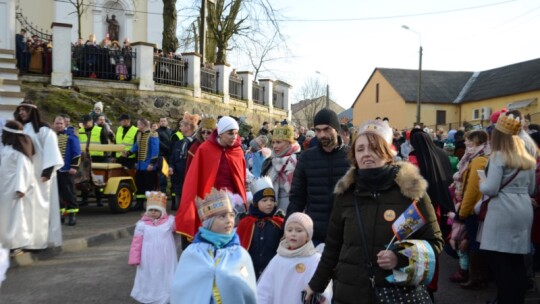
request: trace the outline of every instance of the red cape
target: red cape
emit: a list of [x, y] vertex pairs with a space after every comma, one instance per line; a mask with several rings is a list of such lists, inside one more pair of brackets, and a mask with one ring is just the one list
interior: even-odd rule
[[[250, 248], [255, 224], [259, 219], [252, 215], [248, 215], [241, 220], [238, 225], [236, 232], [239, 236], [241, 245], [243, 247], [247, 250]], [[284, 223], [284, 219], [280, 217], [276, 216], [264, 218], [264, 220], [272, 222], [276, 227], [282, 228]]]
[[176, 232], [186, 236], [191, 240], [201, 225], [195, 202], [196, 197], [204, 198], [210, 192], [212, 187], [214, 186], [222, 153], [224, 153], [229, 164], [233, 177], [233, 184], [246, 204], [246, 166], [243, 151], [241, 147], [241, 141], [239, 136], [233, 147], [224, 149], [217, 141], [217, 131], [215, 130], [207, 140], [199, 146], [186, 174], [181, 200], [180, 208], [175, 217], [176, 227]]

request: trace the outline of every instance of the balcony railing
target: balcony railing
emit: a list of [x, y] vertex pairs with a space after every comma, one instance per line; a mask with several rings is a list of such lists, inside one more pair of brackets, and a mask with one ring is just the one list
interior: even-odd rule
[[94, 45], [87, 45], [83, 46], [72, 46], [72, 72], [74, 77], [83, 77], [125, 81], [129, 81], [137, 75], [135, 62], [136, 58], [136, 52], [129, 48], [115, 50], [101, 47]]
[[230, 76], [229, 79], [229, 93], [232, 98], [241, 99], [239, 100], [243, 99], [243, 82], [242, 78], [235, 76]]
[[176, 86], [187, 86], [187, 79], [186, 75], [187, 69], [187, 62], [186, 62], [179, 58], [154, 57], [154, 69], [153, 80], [157, 83]]
[[264, 105], [264, 93], [265, 89], [264, 86], [260, 85], [256, 82], [254, 81], [252, 84], [252, 96], [253, 102], [259, 104]]
[[219, 74], [218, 72], [212, 69], [204, 67], [201, 67], [201, 90], [207, 92], [213, 93], [217, 93], [218, 90], [217, 85], [218, 85], [217, 81]]

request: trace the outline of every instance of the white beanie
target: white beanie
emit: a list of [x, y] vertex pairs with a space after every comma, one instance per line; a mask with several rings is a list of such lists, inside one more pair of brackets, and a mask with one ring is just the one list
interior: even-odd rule
[[297, 223], [301, 225], [306, 231], [308, 236], [308, 240], [311, 240], [313, 235], [313, 227], [314, 225], [312, 220], [307, 214], [299, 212], [294, 212], [296, 213], [291, 214], [288, 218], [285, 225], [285, 231], [290, 223]]
[[103, 112], [103, 103], [100, 101], [99, 101], [95, 103], [94, 108], [98, 108], [102, 110]]
[[217, 131], [218, 135], [220, 135], [225, 132], [231, 130], [239, 130], [239, 126], [237, 122], [232, 118], [228, 116], [224, 116], [218, 121], [217, 126]]

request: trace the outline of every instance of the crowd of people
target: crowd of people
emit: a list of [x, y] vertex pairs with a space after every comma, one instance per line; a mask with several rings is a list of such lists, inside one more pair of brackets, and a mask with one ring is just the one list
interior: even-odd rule
[[[40, 249], [61, 244], [61, 220], [67, 215], [68, 225], [76, 225], [78, 204], [73, 183], [81, 157], [80, 143], [123, 144], [126, 151], [113, 154], [90, 152], [91, 161], [106, 162], [115, 160], [127, 168], [136, 170], [137, 193], [134, 209], [145, 211], [135, 230], [128, 263], [138, 268], [131, 296], [142, 303], [354, 303], [359, 299], [371, 304], [394, 286], [415, 287], [413, 294], [424, 303], [433, 303], [439, 283], [448, 281], [470, 290], [483, 289], [492, 278], [498, 288], [492, 303], [522, 303], [535, 271], [539, 269], [538, 199], [540, 126], [528, 123], [519, 112], [502, 110], [493, 114], [490, 126], [485, 129], [437, 131], [416, 127], [400, 132], [391, 128], [388, 119], [369, 120], [356, 127], [341, 124], [333, 110], [322, 109], [314, 116], [312, 128], [294, 127], [285, 120], [274, 124], [264, 122], [260, 130], [241, 133], [242, 121], [230, 116], [216, 117], [185, 113], [173, 131], [166, 116], [155, 125], [141, 117], [133, 126], [129, 114], [122, 114], [115, 132], [99, 101], [93, 111], [82, 118], [80, 128], [74, 128], [66, 115], [56, 116], [52, 129], [41, 119], [36, 105], [26, 100], [17, 108], [13, 119], [3, 125], [0, 173], [14, 177], [0, 180], [2, 188], [0, 210], [0, 243], [15, 254], [22, 250]], [[443, 251], [456, 258], [456, 271], [448, 278], [439, 278], [438, 255]], [[88, 193], [83, 192], [81, 204], [87, 204]], [[101, 205], [100, 194], [95, 192], [96, 204]], [[180, 242], [182, 250], [179, 260], [177, 249]]]

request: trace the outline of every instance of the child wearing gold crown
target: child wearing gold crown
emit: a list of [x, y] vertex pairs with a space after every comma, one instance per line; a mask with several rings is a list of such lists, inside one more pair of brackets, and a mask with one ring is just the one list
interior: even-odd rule
[[285, 237], [279, 244], [276, 255], [270, 262], [257, 283], [257, 304], [306, 303], [331, 303], [332, 293], [332, 284], [329, 284], [323, 294], [317, 294], [313, 302], [303, 302], [303, 291], [314, 274], [322, 254], [317, 252], [312, 241], [313, 231], [313, 221], [306, 213], [296, 212], [290, 215], [287, 220], [285, 226]]
[[147, 203], [146, 211], [141, 219], [137, 222], [130, 250], [128, 264], [137, 266], [137, 270], [131, 296], [136, 300], [142, 303], [169, 303], [170, 295], [170, 290], [176, 267], [177, 261], [176, 247], [174, 238], [175, 226], [174, 217], [170, 216], [166, 213], [166, 195], [161, 192], [146, 192]]
[[283, 234], [283, 218], [275, 215], [277, 208], [274, 189], [270, 178], [266, 176], [254, 181], [251, 188], [253, 195], [253, 203], [249, 208], [249, 215], [241, 219], [237, 228], [237, 232], [240, 238], [241, 245], [247, 250], [251, 256], [257, 278], [259, 278], [271, 259], [275, 256], [278, 246]]
[[173, 304], [195, 303], [199, 304], [222, 303], [248, 304], [256, 303], [256, 280], [252, 262], [248, 252], [240, 246], [239, 238], [234, 229], [235, 214], [229, 196], [226, 191], [221, 191], [211, 188], [211, 192], [203, 199], [196, 197], [195, 201], [202, 224], [194, 238], [193, 243], [189, 245], [182, 254], [178, 264], [172, 287], [171, 300]]

